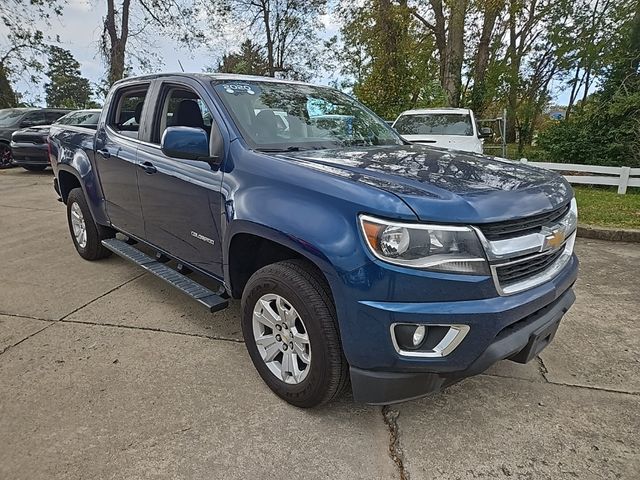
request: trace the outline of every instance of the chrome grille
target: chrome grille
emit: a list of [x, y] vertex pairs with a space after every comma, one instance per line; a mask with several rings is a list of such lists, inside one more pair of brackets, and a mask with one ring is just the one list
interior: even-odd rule
[[536, 275], [544, 271], [550, 266], [563, 254], [564, 248], [548, 253], [533, 256], [514, 261], [502, 266], [497, 265], [495, 270], [499, 281], [502, 286], [508, 285]]
[[551, 224], [564, 217], [570, 208], [570, 204], [566, 204], [550, 212], [530, 217], [515, 220], [477, 225], [482, 232], [487, 240], [493, 241], [496, 240], [501, 240], [518, 236], [539, 232], [543, 226]]
[[41, 136], [30, 134], [31, 135], [14, 134], [12, 137], [12, 141], [19, 143], [26, 143], [41, 144], [45, 143], [46, 139], [46, 134], [45, 136]]

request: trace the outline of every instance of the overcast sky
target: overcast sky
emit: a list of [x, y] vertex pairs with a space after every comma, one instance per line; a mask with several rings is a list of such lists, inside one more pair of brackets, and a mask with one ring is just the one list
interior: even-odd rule
[[[94, 83], [98, 83], [105, 77], [105, 66], [97, 51], [102, 29], [102, 20], [106, 13], [106, 1], [68, 0], [62, 17], [53, 20], [51, 27], [41, 27], [52, 38], [59, 36], [62, 47], [70, 50], [81, 66], [82, 75]], [[228, 24], [223, 36], [197, 51], [192, 51], [179, 47], [175, 41], [158, 35], [152, 37], [154, 51], [156, 51], [163, 64], [158, 67], [159, 71], [179, 71], [178, 58], [187, 72], [199, 72], [215, 65], [222, 54], [239, 44], [244, 38], [238, 34], [238, 28]], [[16, 88], [29, 100], [44, 99], [43, 85], [35, 86], [19, 81]], [[338, 25], [334, 18], [328, 15], [321, 18], [325, 28], [322, 37], [327, 38], [338, 33]], [[568, 92], [557, 92], [555, 101], [559, 103], [567, 102]], [[315, 79], [315, 83], [327, 83], [328, 79]]]

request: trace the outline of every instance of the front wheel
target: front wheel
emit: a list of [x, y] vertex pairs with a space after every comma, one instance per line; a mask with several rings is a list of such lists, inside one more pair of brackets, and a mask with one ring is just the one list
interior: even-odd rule
[[249, 280], [243, 292], [242, 305], [242, 326], [245, 342], [250, 356], [261, 377], [273, 392], [292, 405], [305, 408], [317, 406], [330, 401], [343, 391], [348, 382], [348, 367], [341, 348], [334, 305], [323, 277], [308, 263], [300, 260], [289, 260], [268, 265], [256, 272]]
[[111, 252], [102, 245], [102, 239], [111, 238], [115, 235], [112, 229], [96, 224], [91, 214], [83, 192], [81, 188], [74, 188], [69, 194], [67, 200], [67, 215], [70, 232], [75, 247], [80, 256], [87, 260], [97, 260], [109, 256]]
[[8, 144], [0, 143], [0, 169], [13, 167], [13, 158], [11, 149]]

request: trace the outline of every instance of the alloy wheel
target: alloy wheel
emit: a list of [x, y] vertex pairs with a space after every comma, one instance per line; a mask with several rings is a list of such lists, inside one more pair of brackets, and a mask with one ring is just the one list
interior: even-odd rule
[[86, 223], [81, 209], [78, 203], [74, 202], [71, 206], [71, 219], [72, 227], [75, 239], [80, 248], [85, 248], [87, 244], [87, 240]]
[[303, 382], [309, 373], [311, 361], [311, 348], [307, 331], [302, 319], [294, 307], [282, 296], [275, 294], [266, 294], [259, 298], [254, 307], [252, 321], [254, 338], [259, 354], [272, 374], [285, 383], [294, 385]]

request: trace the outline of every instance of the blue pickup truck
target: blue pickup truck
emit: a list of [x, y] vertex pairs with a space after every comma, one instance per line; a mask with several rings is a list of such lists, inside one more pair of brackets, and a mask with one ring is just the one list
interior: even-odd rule
[[241, 324], [247, 351], [264, 382], [280, 397], [298, 407], [312, 407], [332, 400], [350, 385], [356, 402], [387, 404], [417, 398], [481, 372], [501, 359], [527, 363], [548, 345], [575, 298], [572, 288], [579, 266], [574, 251], [578, 211], [570, 185], [560, 176], [534, 167], [475, 154], [409, 144], [376, 115], [349, 96], [330, 88], [268, 78], [215, 74], [165, 74], [125, 79], [112, 86], [96, 130], [54, 124], [49, 137], [49, 156], [55, 172], [55, 188], [66, 206], [71, 237], [79, 255], [93, 261], [116, 252], [183, 291], [214, 312], [227, 306], [229, 297], [241, 299]]

